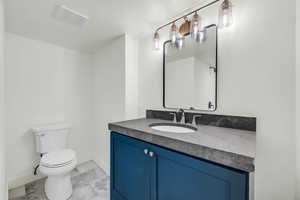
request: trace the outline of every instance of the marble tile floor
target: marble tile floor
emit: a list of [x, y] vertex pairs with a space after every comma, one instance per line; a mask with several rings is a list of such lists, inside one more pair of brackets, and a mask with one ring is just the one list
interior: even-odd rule
[[[73, 194], [69, 200], [109, 200], [109, 188], [110, 190], [109, 176], [99, 167], [98, 167], [96, 163], [92, 161], [87, 162], [82, 164], [78, 166], [73, 170], [71, 174], [71, 178], [73, 186]], [[25, 185], [26, 195], [22, 197], [17, 198], [9, 200], [48, 200], [44, 192], [44, 185], [45, 179], [42, 179]]]

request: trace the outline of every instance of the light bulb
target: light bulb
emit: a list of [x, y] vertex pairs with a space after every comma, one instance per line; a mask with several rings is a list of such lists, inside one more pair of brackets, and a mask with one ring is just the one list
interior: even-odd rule
[[158, 51], [159, 49], [160, 51], [160, 41], [158, 32], [155, 32], [153, 40], [153, 49]]
[[171, 27], [170, 34], [170, 38], [172, 46], [173, 45], [175, 45], [177, 38], [178, 30], [176, 25], [175, 24], [174, 22]]
[[228, 0], [224, 0], [224, 1], [221, 5], [219, 13], [219, 28], [225, 28], [231, 26], [233, 22], [232, 9], [232, 3]]
[[196, 13], [198, 12], [196, 12], [193, 17], [192, 21], [191, 22], [191, 28], [190, 32], [191, 36], [194, 40], [196, 40], [198, 32], [202, 29], [202, 22], [201, 17]]

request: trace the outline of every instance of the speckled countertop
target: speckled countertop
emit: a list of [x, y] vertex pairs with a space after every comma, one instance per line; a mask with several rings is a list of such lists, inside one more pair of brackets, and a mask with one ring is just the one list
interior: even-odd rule
[[158, 131], [149, 127], [150, 124], [155, 123], [169, 123], [170, 121], [158, 119], [149, 119], [143, 118], [141, 119], [131, 120], [127, 121], [112, 123], [109, 124], [109, 129], [112, 131], [151, 143], [193, 156], [204, 159], [227, 166], [237, 169], [249, 172], [253, 172], [255, 168], [254, 163], [256, 143], [256, 132], [210, 126], [200, 125], [197, 126], [198, 130], [192, 133], [173, 133]]

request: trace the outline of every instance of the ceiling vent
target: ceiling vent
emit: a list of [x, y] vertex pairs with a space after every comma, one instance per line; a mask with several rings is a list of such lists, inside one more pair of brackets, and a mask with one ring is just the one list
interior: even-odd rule
[[64, 5], [56, 5], [54, 9], [52, 15], [55, 19], [66, 23], [78, 26], [81, 26], [87, 22], [89, 18], [86, 16]]

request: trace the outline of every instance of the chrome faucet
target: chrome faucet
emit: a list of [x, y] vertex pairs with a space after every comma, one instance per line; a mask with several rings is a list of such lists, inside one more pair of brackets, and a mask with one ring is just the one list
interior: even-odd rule
[[183, 109], [179, 109], [178, 111], [179, 115], [181, 112], [181, 118], [180, 123], [185, 123], [185, 113]]
[[177, 122], [177, 118], [176, 115], [177, 117], [176, 112], [172, 112], [169, 114], [173, 116], [173, 122], [176, 123]]
[[192, 125], [196, 126], [197, 125], [196, 120], [196, 118], [199, 118], [203, 116], [201, 115], [194, 115], [192, 119]]
[[[172, 112], [168, 113], [172, 116], [173, 116], [173, 122], [176, 123], [177, 123], [177, 114], [179, 114], [180, 115], [181, 113], [181, 118], [179, 123], [181, 123], [185, 124], [186, 122], [185, 112], [184, 109], [178, 109], [178, 111], [176, 112]], [[192, 121], [190, 123], [195, 126], [197, 126], [197, 124], [196, 119], [202, 117], [201, 113], [200, 115], [199, 113], [198, 115], [196, 114], [192, 116]]]

